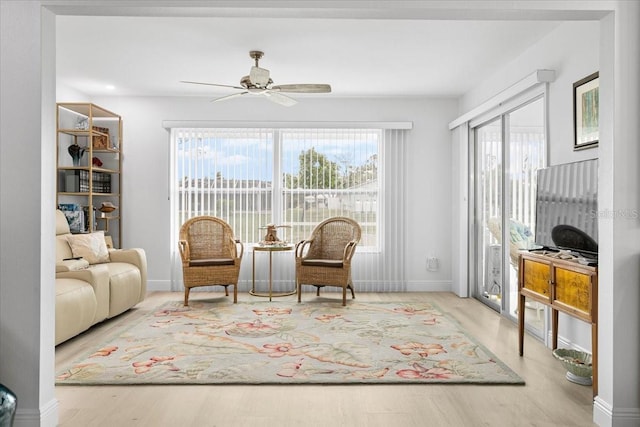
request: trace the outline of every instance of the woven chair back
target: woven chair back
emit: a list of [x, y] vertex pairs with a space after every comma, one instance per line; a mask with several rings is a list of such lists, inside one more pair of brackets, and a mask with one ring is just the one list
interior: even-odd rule
[[190, 256], [191, 260], [205, 259], [226, 258], [230, 258], [234, 257], [235, 249], [233, 242], [234, 234], [229, 224], [219, 218], [208, 216], [199, 216], [191, 219], [184, 223], [180, 231], [180, 239], [185, 240], [189, 242]]
[[307, 258], [339, 260], [343, 259], [345, 248], [350, 241], [354, 241], [359, 242], [361, 237], [361, 229], [358, 223], [350, 218], [340, 217], [334, 217], [326, 220], [319, 224], [314, 230], [311, 237], [313, 241], [310, 246], [308, 251]]

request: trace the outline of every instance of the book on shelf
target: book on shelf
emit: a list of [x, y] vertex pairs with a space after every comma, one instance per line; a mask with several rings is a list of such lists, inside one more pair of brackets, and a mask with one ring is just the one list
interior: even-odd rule
[[[70, 170], [65, 172], [64, 183], [65, 187], [61, 190], [65, 192], [90, 192], [89, 174], [89, 170]], [[96, 172], [92, 172], [93, 192], [98, 193], [110, 193], [112, 188], [111, 185], [111, 174], [104, 172]]]

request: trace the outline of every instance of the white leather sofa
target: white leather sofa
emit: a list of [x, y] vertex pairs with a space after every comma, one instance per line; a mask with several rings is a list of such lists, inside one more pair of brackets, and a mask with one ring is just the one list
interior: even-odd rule
[[56, 307], [55, 344], [57, 345], [88, 329], [93, 325], [122, 313], [134, 306], [145, 298], [147, 282], [147, 267], [145, 251], [141, 249], [106, 249], [106, 245], [92, 245], [102, 251], [106, 251], [97, 262], [92, 254], [79, 258], [81, 251], [78, 247], [78, 242], [82, 239], [90, 239], [94, 244], [99, 237], [104, 244], [104, 237], [102, 233], [94, 233], [90, 235], [72, 235], [64, 213], [57, 209], [56, 214]]

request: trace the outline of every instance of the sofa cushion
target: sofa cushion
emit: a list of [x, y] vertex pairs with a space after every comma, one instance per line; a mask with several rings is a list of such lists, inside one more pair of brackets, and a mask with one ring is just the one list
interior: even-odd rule
[[117, 262], [102, 264], [108, 268], [110, 280], [109, 293], [110, 298], [109, 305], [109, 318], [117, 315], [127, 310], [136, 304], [140, 300], [141, 286], [141, 274], [139, 269], [132, 264]]
[[217, 258], [213, 259], [205, 259], [189, 260], [189, 267], [203, 266], [201, 267], [209, 266], [232, 265], [234, 265], [234, 260], [231, 258]]
[[338, 268], [343, 268], [343, 260], [323, 259], [303, 259], [301, 264], [307, 266], [327, 267]]
[[67, 240], [71, 248], [74, 257], [81, 257], [88, 261], [91, 264], [95, 264], [107, 262], [109, 261], [109, 255], [104, 236], [104, 231], [97, 231], [92, 233], [84, 234], [67, 235]]

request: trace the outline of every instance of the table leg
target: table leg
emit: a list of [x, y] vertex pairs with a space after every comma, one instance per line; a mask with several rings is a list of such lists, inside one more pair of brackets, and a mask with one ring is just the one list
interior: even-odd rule
[[558, 323], [559, 311], [555, 309], [552, 308], [552, 349], [557, 349], [558, 343]]
[[525, 321], [525, 296], [520, 293], [518, 301], [518, 322], [519, 344], [519, 356], [523, 356], [524, 337]]
[[252, 285], [251, 294], [255, 293], [255, 251], [252, 251]]
[[592, 379], [593, 397], [595, 398], [598, 394], [598, 340], [597, 323], [592, 323]]
[[[284, 248], [270, 249], [261, 248], [252, 252], [252, 286], [249, 292], [251, 295], [263, 297], [268, 297], [271, 302], [273, 297], [281, 297], [295, 294], [297, 290], [295, 287], [292, 291], [288, 291], [275, 293], [273, 291], [273, 252], [278, 252], [289, 251], [293, 249], [293, 246]], [[256, 291], [256, 268], [255, 253], [259, 251], [269, 252], [269, 261], [268, 292], [260, 292]]]
[[269, 301], [272, 301], [272, 256], [273, 252], [271, 251], [269, 251]]

